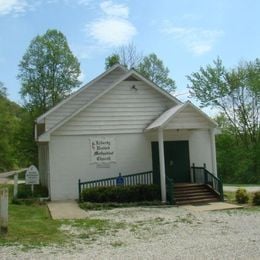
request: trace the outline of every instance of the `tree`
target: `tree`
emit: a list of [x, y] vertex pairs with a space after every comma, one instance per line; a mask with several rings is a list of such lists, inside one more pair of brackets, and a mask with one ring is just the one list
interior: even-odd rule
[[134, 68], [142, 75], [153, 82], [166, 91], [171, 92], [176, 89], [175, 82], [169, 76], [169, 69], [163, 65], [163, 61], [158, 58], [156, 54], [153, 53], [147, 56], [143, 57], [142, 54], [137, 52], [136, 46], [132, 42], [131, 44], [122, 46], [116, 50], [113, 54], [107, 57], [105, 61], [105, 68], [107, 69], [111, 67], [116, 64], [120, 64], [124, 66], [129, 69]]
[[173, 92], [176, 88], [175, 81], [168, 77], [169, 73], [169, 69], [163, 65], [163, 61], [159, 59], [158, 58], [156, 54], [153, 53], [149, 55], [145, 57], [144, 57], [143, 61], [139, 64], [137, 69], [141, 75], [142, 74], [145, 77], [149, 79], [160, 87], [169, 92]]
[[131, 43], [127, 45], [123, 45], [116, 49], [112, 55], [107, 57], [105, 63], [106, 69], [107, 69], [118, 63], [119, 63], [129, 69], [133, 68], [137, 68], [140, 62], [142, 61], [143, 57], [142, 53], [139, 53], [136, 48], [136, 46], [132, 43]]
[[6, 89], [3, 84], [4, 83], [0, 82], [0, 97], [6, 97]]
[[79, 86], [80, 82], [78, 80], [80, 72], [80, 65], [76, 57], [72, 53], [65, 37], [62, 33], [56, 30], [48, 30], [45, 34], [36, 36], [31, 42], [19, 65], [19, 72], [18, 77], [21, 81], [22, 87], [20, 92], [25, 102], [26, 107], [31, 110], [34, 111], [36, 116], [45, 112], [71, 93], [74, 88]]
[[[260, 158], [260, 71], [260, 60], [258, 59], [252, 62], [245, 62], [241, 63], [235, 68], [228, 70], [223, 66], [222, 62], [219, 58], [214, 62], [213, 66], [209, 65], [204, 68], [200, 68], [199, 72], [193, 73], [187, 79], [192, 83], [189, 86], [192, 96], [196, 98], [200, 103], [202, 107], [212, 107], [217, 109], [222, 115], [222, 122], [225, 122], [225, 134], [233, 135], [231, 139], [229, 137], [229, 144], [233, 146], [236, 141], [236, 148], [241, 149], [237, 152], [243, 151], [243, 155], [247, 163], [246, 167], [243, 165], [245, 175], [252, 175], [254, 180], [260, 180], [260, 163], [258, 158]], [[236, 167], [241, 169], [242, 160], [238, 160]], [[222, 157], [226, 160], [230, 160], [230, 157]]]
[[15, 103], [8, 100], [7, 96], [6, 89], [0, 81], [0, 172], [14, 168], [14, 167], [20, 163], [17, 156], [16, 143], [15, 135], [20, 123], [19, 115], [21, 108]]
[[107, 57], [105, 60], [105, 68], [106, 70], [115, 65], [116, 64], [120, 64], [120, 58], [118, 54], [112, 54], [112, 55]]
[[211, 106], [216, 108], [223, 113], [228, 120], [233, 129], [234, 133], [243, 140], [245, 145], [248, 145], [249, 141], [254, 142], [259, 141], [259, 132], [260, 117], [259, 113], [260, 109], [260, 60], [257, 59], [253, 62], [241, 64], [236, 68], [229, 71], [223, 66], [221, 60], [217, 59], [214, 63], [214, 67], [209, 65], [205, 69], [201, 67], [199, 72], [194, 73], [190, 76], [188, 78], [192, 84], [189, 87], [191, 91], [191, 95], [197, 99], [203, 107]]

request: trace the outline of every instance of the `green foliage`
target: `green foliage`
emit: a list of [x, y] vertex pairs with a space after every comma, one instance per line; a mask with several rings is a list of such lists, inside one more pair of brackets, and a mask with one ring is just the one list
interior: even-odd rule
[[168, 68], [164, 66], [163, 61], [158, 58], [156, 54], [152, 53], [145, 57], [144, 58], [137, 68], [138, 72], [144, 76], [145, 77], [149, 79], [163, 89], [169, 92], [173, 92], [176, 88], [175, 81], [170, 78], [169, 77], [169, 70]]
[[34, 121], [35, 117], [34, 117], [33, 113], [29, 112], [24, 108], [23, 109], [20, 118], [21, 122], [15, 136], [16, 142], [16, 147], [17, 155], [19, 159], [19, 163], [20, 167], [27, 167], [32, 164], [36, 165], [37, 167], [38, 163], [38, 150], [37, 145], [34, 139]]
[[106, 69], [107, 69], [118, 63], [124, 66], [129, 69], [135, 68], [139, 73], [156, 84], [163, 89], [169, 92], [175, 91], [176, 87], [174, 80], [169, 77], [169, 69], [163, 65], [163, 61], [158, 58], [156, 54], [152, 53], [144, 57], [143, 55], [137, 52], [135, 45], [132, 42], [131, 44], [119, 47], [112, 55], [108, 56], [105, 60], [105, 65]]
[[220, 113], [217, 120], [223, 130], [223, 134], [217, 138], [217, 149], [219, 168], [219, 173], [234, 182], [239, 182], [252, 183], [260, 181], [260, 145], [260, 86], [260, 59], [250, 62], [243, 62], [233, 69], [227, 70], [223, 65], [221, 60], [217, 59], [212, 65], [209, 65], [205, 68], [201, 67], [199, 72], [193, 73], [188, 78], [191, 83], [189, 86], [191, 93], [200, 103], [202, 107], [212, 107], [218, 110]]
[[120, 58], [118, 54], [112, 54], [112, 55], [107, 57], [105, 60], [105, 69], [108, 69], [116, 64], [119, 64], [120, 62]]
[[216, 144], [218, 168], [218, 172], [221, 176], [224, 183], [246, 183], [244, 184], [253, 183], [255, 184], [260, 183], [260, 180], [253, 168], [254, 162], [254, 156], [250, 153], [248, 151], [244, 145], [233, 135], [223, 130], [221, 134], [216, 136]]
[[34, 185], [34, 192], [32, 195], [31, 186], [32, 185], [19, 184], [18, 192], [17, 197], [19, 199], [26, 199], [35, 198], [48, 197], [48, 192], [47, 188], [40, 185]]
[[30, 113], [26, 109], [22, 108], [18, 105], [7, 98], [6, 91], [0, 83], [0, 93], [1, 91], [0, 100], [0, 172], [6, 171], [21, 167], [25, 167], [33, 163], [37, 165], [37, 147], [34, 141], [34, 119]]
[[138, 64], [142, 61], [143, 57], [142, 53], [139, 53], [134, 43], [130, 43], [127, 45], [123, 45], [119, 47], [114, 51], [112, 55], [107, 57], [105, 61], [106, 69], [113, 66], [114, 64], [119, 63], [129, 69], [138, 67]]
[[0, 82], [0, 97], [3, 98], [3, 97], [6, 98], [7, 94], [6, 93], [6, 89], [3, 84], [4, 83]]
[[79, 86], [78, 77], [80, 73], [80, 65], [76, 57], [72, 53], [65, 37], [62, 33], [56, 30], [48, 30], [45, 34], [36, 36], [31, 42], [19, 65], [20, 72], [18, 77], [21, 81], [22, 87], [20, 92], [25, 101], [27, 108], [35, 113], [35, 117], [45, 112], [71, 93], [72, 89]]
[[260, 204], [260, 191], [256, 192], [255, 192], [253, 197], [253, 201], [252, 201], [254, 205], [255, 205], [259, 206]]
[[153, 206], [158, 205], [158, 206], [162, 205], [161, 201], [157, 200], [153, 201], [149, 201], [131, 202], [126, 203], [110, 202], [102, 203], [84, 202], [80, 203], [79, 205], [82, 209], [89, 210], [108, 210], [116, 208], [134, 207], [147, 206]]
[[22, 122], [21, 121], [21, 117], [22, 109], [18, 105], [11, 101], [7, 97], [6, 90], [0, 81], [0, 172], [15, 168], [20, 165], [20, 159], [16, 149], [17, 143], [16, 135]]
[[236, 201], [241, 204], [244, 204], [248, 202], [249, 200], [249, 196], [246, 190], [247, 189], [240, 188], [236, 191], [235, 195]]
[[81, 195], [83, 201], [92, 202], [102, 203], [107, 202], [114, 202], [123, 203], [128, 202], [149, 201], [160, 200], [160, 188], [156, 185], [136, 185], [134, 186], [120, 186], [104, 187], [88, 188], [83, 190]]

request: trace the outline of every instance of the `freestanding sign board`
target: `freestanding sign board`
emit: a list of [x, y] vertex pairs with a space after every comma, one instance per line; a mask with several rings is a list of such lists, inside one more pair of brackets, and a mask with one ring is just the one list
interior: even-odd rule
[[39, 173], [37, 168], [33, 165], [31, 165], [27, 170], [25, 176], [25, 183], [27, 184], [36, 185], [34, 184], [39, 184]]
[[25, 183], [31, 185], [31, 189], [33, 195], [34, 192], [34, 185], [39, 184], [39, 173], [37, 168], [33, 165], [31, 165], [27, 170], [25, 176]]

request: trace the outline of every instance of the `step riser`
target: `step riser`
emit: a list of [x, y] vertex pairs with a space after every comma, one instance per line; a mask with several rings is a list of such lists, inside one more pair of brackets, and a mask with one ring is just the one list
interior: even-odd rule
[[177, 186], [174, 187], [174, 192], [173, 192], [175, 200], [177, 205], [194, 204], [207, 203], [219, 201], [219, 199], [216, 194], [205, 186], [206, 185], [187, 184], [187, 186], [183, 185]]
[[179, 192], [180, 191], [174, 191], [174, 194], [187, 194], [202, 193], [212, 193], [208, 190], [198, 190], [194, 191], [185, 191], [187, 192], [183, 191]]
[[178, 190], [174, 189], [174, 192], [178, 193], [191, 192], [197, 192], [202, 191], [202, 192], [206, 191], [205, 192], [210, 190], [206, 188], [204, 188], [204, 189], [200, 188], [202, 189], [194, 189], [180, 190], [176, 189]]
[[201, 200], [187, 201], [183, 201], [179, 202], [181, 201], [176, 201], [176, 204], [179, 205], [197, 204], [208, 203], [217, 202], [220, 200], [216, 199], [214, 200]]
[[173, 196], [177, 199], [183, 199], [188, 198], [186, 199], [190, 198], [194, 198], [192, 197], [197, 198], [204, 198], [202, 197], [207, 198], [213, 198], [211, 197], [215, 198], [216, 196], [213, 194], [206, 194], [194, 195], [196, 194], [192, 195], [178, 196]]

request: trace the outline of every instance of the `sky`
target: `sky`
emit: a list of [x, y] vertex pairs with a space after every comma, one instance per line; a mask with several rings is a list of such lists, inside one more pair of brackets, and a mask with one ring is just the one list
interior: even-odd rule
[[170, 77], [176, 81], [177, 89], [175, 94], [181, 101], [188, 100], [187, 80], [186, 76], [198, 71], [200, 67], [204, 67], [208, 64], [212, 64], [213, 60], [220, 57], [227, 68], [233, 68], [242, 61], [253, 60], [260, 57], [260, 0], [181, 0], [116, 0], [17, 0], [0, 0], [0, 80], [7, 89], [9, 99], [22, 105], [22, 100], [19, 93], [21, 85], [17, 78], [18, 66], [32, 39], [38, 35], [42, 35], [49, 29], [56, 29], [61, 31], [67, 38], [70, 48], [81, 64], [81, 71], [80, 80], [85, 84], [105, 70], [105, 58], [113, 53], [118, 47], [132, 43], [136, 46], [137, 50], [145, 55], [155, 53], [170, 70]]

